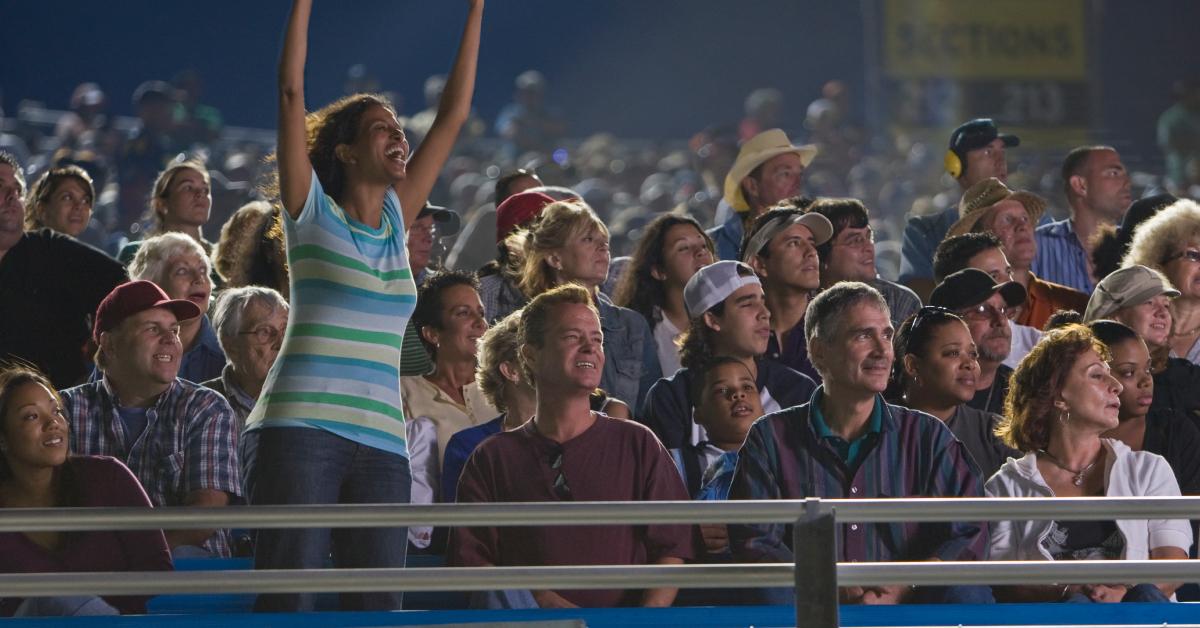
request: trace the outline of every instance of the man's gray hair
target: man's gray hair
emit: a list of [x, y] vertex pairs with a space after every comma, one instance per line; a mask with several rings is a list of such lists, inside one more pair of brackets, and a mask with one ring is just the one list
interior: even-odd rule
[[213, 306], [212, 323], [222, 349], [228, 356], [230, 343], [236, 338], [241, 327], [245, 311], [254, 303], [267, 308], [272, 315], [281, 308], [288, 310], [290, 306], [279, 292], [271, 288], [259, 286], [247, 286], [223, 289]]
[[860, 282], [845, 281], [837, 283], [820, 293], [808, 306], [805, 316], [805, 336], [807, 344], [811, 346], [816, 340], [827, 341], [837, 336], [839, 321], [843, 320], [848, 310], [859, 303], [866, 301], [878, 307], [890, 316], [890, 309], [881, 293], [870, 285]]
[[131, 280], [147, 280], [155, 283], [162, 287], [166, 284], [167, 267], [171, 259], [184, 254], [195, 254], [203, 260], [206, 275], [211, 275], [212, 263], [199, 243], [189, 236], [178, 232], [169, 232], [146, 239], [142, 242], [128, 268]]

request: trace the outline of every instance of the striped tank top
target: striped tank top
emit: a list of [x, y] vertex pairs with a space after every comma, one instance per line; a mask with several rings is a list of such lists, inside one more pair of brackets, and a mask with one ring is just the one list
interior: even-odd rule
[[274, 427], [298, 427], [322, 429], [355, 442], [407, 457], [404, 420], [399, 383], [399, 368], [403, 333], [416, 304], [417, 290], [408, 264], [400, 202], [393, 189], [388, 189], [378, 230], [352, 220], [324, 191], [314, 171], [306, 204], [297, 220], [283, 213], [290, 277], [290, 318], [281, 350], [266, 379], [260, 399], [247, 419], [246, 430]]

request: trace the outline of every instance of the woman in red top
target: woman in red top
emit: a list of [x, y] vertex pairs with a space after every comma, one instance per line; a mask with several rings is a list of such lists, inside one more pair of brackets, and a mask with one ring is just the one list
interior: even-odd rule
[[[68, 424], [62, 412], [62, 400], [47, 379], [36, 371], [17, 366], [0, 370], [0, 508], [18, 508], [152, 506], [146, 494], [130, 470], [116, 459], [102, 456], [70, 456], [68, 450]], [[172, 570], [172, 562], [161, 530], [119, 531], [0, 533], [0, 573]], [[122, 597], [74, 596], [49, 598], [7, 599], [0, 601], [0, 616], [20, 615], [144, 614], [146, 597]]]

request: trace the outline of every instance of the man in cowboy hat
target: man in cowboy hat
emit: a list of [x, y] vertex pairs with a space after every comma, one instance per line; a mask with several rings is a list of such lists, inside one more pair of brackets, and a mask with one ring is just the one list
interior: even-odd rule
[[1004, 254], [1011, 267], [1011, 279], [1023, 285], [1027, 292], [1027, 301], [1013, 322], [1040, 330], [1054, 312], [1064, 308], [1079, 311], [1086, 306], [1088, 296], [1077, 290], [1038, 278], [1030, 269], [1037, 254], [1037, 242], [1034, 236], [1034, 229], [1045, 210], [1045, 200], [1029, 192], [1011, 190], [997, 178], [993, 177], [977, 183], [966, 191], [959, 203], [960, 219], [947, 231], [947, 238], [973, 232], [985, 232], [993, 234], [1000, 240]]
[[805, 170], [817, 154], [817, 148], [813, 145], [794, 146], [781, 129], [769, 129], [754, 136], [744, 143], [724, 182], [724, 201], [735, 211], [731, 217], [707, 233], [713, 238], [720, 260], [737, 260], [747, 224], [778, 202], [799, 194]]
[[[1000, 134], [993, 120], [984, 118], [969, 121], [961, 125], [952, 133], [945, 157], [946, 171], [957, 180], [964, 191], [979, 182], [994, 176], [1004, 183], [1007, 179], [1008, 169], [1005, 150], [1019, 145], [1020, 139], [1010, 134]], [[939, 213], [912, 217], [908, 220], [903, 235], [899, 281], [913, 290], [926, 302], [934, 286], [932, 261], [936, 247], [944, 238], [948, 229], [959, 217], [958, 206], [952, 206]]]

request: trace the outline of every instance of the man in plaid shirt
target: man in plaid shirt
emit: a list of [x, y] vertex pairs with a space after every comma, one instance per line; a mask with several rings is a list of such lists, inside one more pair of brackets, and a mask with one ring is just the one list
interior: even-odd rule
[[[99, 348], [96, 362], [103, 377], [96, 381], [62, 391], [67, 416], [71, 422], [70, 447], [75, 454], [112, 456], [125, 462], [138, 478], [155, 506], [223, 506], [241, 494], [234, 414], [225, 399], [216, 392], [177, 377], [182, 351], [178, 322], [200, 316], [200, 308], [190, 300], [171, 300], [159, 287], [148, 281], [134, 281], [117, 286], [97, 307], [94, 336]], [[175, 556], [230, 556], [228, 530], [166, 530], [167, 540]]]

